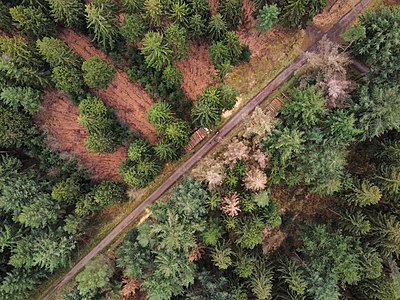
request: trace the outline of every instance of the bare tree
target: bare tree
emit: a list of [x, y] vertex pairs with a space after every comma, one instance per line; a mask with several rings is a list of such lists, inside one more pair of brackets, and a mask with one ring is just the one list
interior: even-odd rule
[[311, 67], [318, 70], [317, 79], [317, 85], [324, 90], [327, 99], [326, 106], [331, 108], [342, 107], [349, 98], [349, 93], [354, 89], [355, 85], [352, 81], [347, 80], [347, 73], [346, 68], [350, 63], [351, 59], [347, 52], [339, 52], [338, 46], [332, 42], [326, 37], [325, 37], [320, 41], [317, 52], [307, 53], [308, 61]]
[[241, 210], [240, 208], [240, 204], [239, 199], [237, 192], [234, 192], [234, 193], [228, 196], [225, 196], [222, 200], [220, 209], [225, 213], [230, 216], [237, 216]]
[[250, 148], [246, 145], [244, 141], [241, 141], [236, 138], [234, 138], [230, 144], [226, 147], [224, 154], [225, 162], [231, 166], [237, 162], [239, 160], [248, 160], [249, 158]]
[[220, 159], [216, 158], [207, 158], [203, 160], [193, 169], [192, 174], [195, 177], [203, 181], [207, 182], [210, 188], [214, 188], [222, 185], [225, 175], [225, 167], [223, 163]]
[[267, 177], [265, 173], [260, 169], [257, 167], [250, 167], [246, 172], [244, 176], [244, 184], [246, 189], [253, 191], [259, 191], [265, 189], [267, 181]]
[[253, 152], [251, 156], [251, 160], [258, 164], [258, 166], [262, 169], [264, 169], [267, 165], [270, 159], [270, 157], [266, 156], [266, 154], [262, 151], [259, 149], [257, 149], [257, 150]]
[[252, 141], [253, 145], [259, 145], [262, 139], [271, 134], [273, 127], [273, 116], [268, 112], [264, 112], [260, 107], [256, 107], [254, 111], [251, 116], [246, 119], [245, 124], [245, 128], [241, 136]]

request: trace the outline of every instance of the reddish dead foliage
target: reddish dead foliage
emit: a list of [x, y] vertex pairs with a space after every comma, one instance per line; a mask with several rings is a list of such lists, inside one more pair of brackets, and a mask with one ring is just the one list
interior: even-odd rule
[[208, 0], [208, 3], [211, 11], [211, 15], [214, 16], [216, 13], [217, 15], [218, 5], [218, 0]]
[[179, 68], [182, 73], [183, 77], [183, 81], [181, 86], [186, 96], [190, 99], [194, 100], [200, 94], [209, 86], [214, 84], [218, 81], [217, 77], [217, 73], [215, 69], [211, 63], [210, 58], [208, 54], [208, 46], [205, 44], [192, 43], [190, 48], [190, 52], [188, 58], [183, 59], [174, 63]]
[[[118, 67], [115, 78], [106, 89], [96, 90], [92, 91], [105, 102], [109, 106], [114, 109], [119, 118], [133, 130], [139, 133], [151, 143], [155, 143], [157, 139], [156, 129], [147, 121], [147, 111], [153, 103], [152, 98], [139, 85], [129, 81], [128, 75]], [[112, 62], [102, 51], [94, 47], [87, 36], [79, 34], [70, 29], [63, 29], [57, 37], [62, 40], [85, 59], [95, 56], [102, 58], [110, 62]]]
[[80, 125], [77, 121], [79, 113], [77, 107], [70, 102], [67, 97], [60, 93], [55, 91], [50, 91], [45, 93], [42, 99], [42, 105], [40, 111], [35, 117], [35, 123], [48, 135], [48, 146], [52, 149], [67, 153], [75, 156], [78, 162], [90, 171], [94, 180], [114, 179], [120, 182], [122, 179], [118, 172], [118, 168], [127, 158], [127, 149], [123, 146], [119, 147], [114, 153], [106, 154], [98, 154], [89, 152], [84, 145], [84, 139], [87, 135], [85, 128]]

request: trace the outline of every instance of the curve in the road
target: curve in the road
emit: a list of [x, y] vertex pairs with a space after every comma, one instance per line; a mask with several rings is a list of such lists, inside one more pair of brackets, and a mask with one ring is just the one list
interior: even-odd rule
[[[123, 220], [98, 244], [85, 256], [64, 276], [51, 288], [50, 288], [42, 300], [47, 300], [59, 289], [82, 269], [88, 261], [89, 261], [109, 244], [130, 224], [144, 211], [146, 207], [155, 201], [165, 192], [187, 171], [210, 151], [218, 143], [215, 138], [211, 138], [167, 179], [146, 199], [137, 207]], [[234, 115], [224, 125], [218, 132], [219, 139], [223, 138], [236, 126], [252, 111], [266, 99], [271, 93], [291, 76], [306, 62], [307, 58], [305, 54], [301, 54], [272, 80], [255, 96]], [[331, 39], [339, 35], [373, 0], [361, 0], [343, 17], [326, 33], [327, 37]], [[323, 35], [322, 33], [315, 43], [308, 48], [306, 52], [312, 52], [316, 50], [319, 41]]]

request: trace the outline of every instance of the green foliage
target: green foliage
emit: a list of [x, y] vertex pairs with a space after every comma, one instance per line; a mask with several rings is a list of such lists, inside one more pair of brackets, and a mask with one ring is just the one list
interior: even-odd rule
[[93, 189], [95, 201], [100, 207], [104, 207], [109, 205], [127, 200], [126, 187], [123, 185], [111, 180], [105, 180], [100, 183]]
[[287, 290], [288, 294], [295, 296], [294, 299], [299, 299], [306, 294], [308, 283], [307, 285], [306, 277], [303, 270], [292, 260], [287, 258], [280, 261], [279, 266], [276, 270], [280, 273], [279, 278], [285, 285], [285, 290]]
[[377, 204], [381, 199], [382, 195], [380, 188], [372, 183], [365, 179], [361, 181], [355, 179], [353, 183], [350, 188], [351, 188], [351, 192], [347, 195], [346, 200], [350, 203], [356, 205], [360, 207], [366, 206], [373, 205]]
[[68, 205], [73, 204], [78, 200], [81, 194], [81, 187], [77, 179], [75, 178], [70, 177], [70, 178], [65, 179], [56, 183], [53, 188], [51, 193], [51, 197], [56, 201], [68, 204]]
[[130, 14], [132, 15], [127, 15], [123, 20], [119, 28], [122, 36], [129, 42], [133, 42], [134, 43], [139, 42], [143, 38], [147, 28], [146, 24], [143, 21], [140, 15], [136, 14]]
[[115, 17], [112, 12], [103, 5], [97, 6], [93, 4], [87, 4], [85, 9], [86, 17], [87, 27], [93, 34], [93, 41], [97, 43], [105, 49], [113, 49], [116, 45], [116, 41], [118, 34], [118, 29], [115, 23]]
[[27, 113], [32, 115], [39, 111], [40, 105], [40, 99], [41, 95], [40, 91], [34, 89], [29, 87], [7, 87], [2, 90], [0, 94], [0, 98], [3, 102], [3, 103], [17, 111], [21, 107]]
[[400, 130], [400, 111], [396, 108], [400, 106], [399, 86], [385, 86], [372, 84], [371, 86], [364, 85], [359, 88], [357, 96], [357, 101], [353, 109], [358, 119], [358, 126], [362, 132], [362, 139], [365, 140], [380, 136], [390, 130]]
[[270, 198], [270, 191], [268, 190], [264, 190], [255, 195], [253, 201], [261, 208], [267, 207], [270, 203], [271, 199]]
[[160, 26], [161, 24], [161, 19], [164, 13], [164, 8], [163, 4], [161, 0], [145, 0], [144, 3], [144, 11], [150, 22], [151, 26]]
[[252, 292], [257, 299], [262, 300], [267, 300], [271, 299], [272, 295], [272, 285], [273, 273], [269, 266], [268, 266], [266, 261], [264, 259], [260, 260], [257, 260], [256, 265], [255, 263], [255, 268], [249, 282], [250, 287]]
[[32, 66], [39, 64], [38, 60], [36, 56], [35, 50], [30, 43], [23, 38], [19, 36], [7, 37], [9, 36], [0, 36], [0, 51], [15, 63], [20, 66]]
[[[153, 216], [138, 227], [139, 235], [134, 235], [122, 245], [123, 256], [118, 259], [118, 264], [137, 276], [145, 279], [142, 288], [147, 292], [150, 299], [168, 299], [174, 295], [181, 294], [184, 288], [194, 283], [194, 263], [188, 260], [189, 251], [196, 246], [195, 234], [204, 231], [204, 223], [203, 219], [207, 211], [205, 206], [206, 192], [200, 182], [189, 179], [180, 185], [173, 192], [168, 202], [162, 201], [155, 202], [151, 208]], [[133, 248], [128, 248], [125, 243], [129, 243]]]
[[336, 110], [330, 113], [324, 121], [324, 126], [326, 126], [326, 138], [329, 139], [329, 143], [332, 143], [338, 145], [349, 144], [356, 141], [356, 138], [362, 131], [356, 128], [356, 119], [354, 114], [349, 114], [342, 110]]
[[111, 112], [100, 99], [94, 96], [89, 96], [80, 102], [79, 107], [79, 116], [78, 121], [88, 130], [89, 134], [85, 139], [85, 145], [87, 146], [88, 150], [99, 153], [109, 153], [114, 151], [121, 143], [123, 136], [121, 128], [115, 120]]
[[377, 247], [384, 257], [389, 257], [392, 255], [399, 256], [400, 252], [400, 223], [394, 215], [378, 213], [377, 215], [373, 217], [371, 221], [372, 225], [373, 244]]
[[50, 11], [52, 16], [55, 21], [63, 24], [68, 27], [79, 27], [82, 25], [84, 18], [84, 4], [79, 0], [47, 0], [50, 7]]
[[166, 85], [168, 88], [173, 89], [180, 88], [183, 78], [182, 74], [178, 68], [172, 65], [168, 65], [164, 70], [162, 76], [162, 80]]
[[[300, 249], [303, 254], [308, 256], [310, 260], [308, 267], [312, 276], [309, 277], [310, 291], [317, 299], [338, 299], [338, 289], [337, 284], [341, 282], [349, 284], [354, 284], [360, 281], [362, 276], [362, 271], [359, 254], [359, 247], [357, 243], [353, 238], [343, 236], [340, 232], [330, 233], [324, 225], [314, 225], [311, 230], [307, 231], [303, 237], [303, 247]], [[327, 298], [330, 292], [332, 298]]]
[[324, 107], [325, 102], [322, 91], [318, 90], [315, 86], [309, 86], [303, 89], [297, 88], [291, 89], [288, 93], [292, 99], [282, 107], [281, 111], [282, 115], [289, 117], [286, 121], [288, 125], [292, 125], [297, 122], [302, 128], [309, 128], [317, 124], [320, 117], [324, 116], [326, 112], [325, 105]]
[[179, 24], [185, 27], [187, 27], [188, 23], [188, 17], [190, 12], [190, 8], [188, 4], [181, 0], [177, 0], [179, 1], [173, 1], [170, 6], [170, 9], [169, 16], [174, 22]]
[[77, 54], [69, 47], [62, 41], [56, 38], [48, 37], [44, 37], [43, 39], [35, 41], [39, 52], [45, 61], [49, 64], [51, 68], [60, 67], [60, 66], [72, 68], [71, 67], [79, 68], [81, 64], [81, 59], [78, 54]]
[[7, 30], [12, 27], [11, 17], [9, 13], [9, 8], [1, 2], [0, 3], [0, 28], [3, 29]]
[[133, 186], [140, 187], [144, 187], [148, 185], [161, 171], [162, 167], [159, 163], [153, 160], [145, 159], [140, 161], [135, 164], [131, 161], [126, 161], [120, 168], [120, 173], [123, 175], [124, 181]]
[[359, 210], [353, 211], [355, 210], [345, 210], [340, 217], [340, 226], [347, 232], [355, 236], [360, 236], [368, 234], [371, 230], [371, 223], [368, 219], [367, 216], [360, 211]]
[[3, 87], [7, 85], [23, 85], [30, 86], [36, 88], [45, 88], [49, 86], [50, 78], [49, 73], [42, 69], [34, 67], [28, 66], [19, 66], [13, 62], [0, 56], [0, 87]]
[[282, 16], [284, 23], [291, 27], [305, 26], [308, 20], [312, 20], [314, 16], [324, 8], [328, 0], [288, 0], [287, 4], [284, 8], [284, 13]]
[[[202, 271], [197, 273], [197, 281], [195, 285], [185, 294], [184, 299], [191, 300], [201, 300], [205, 299], [216, 300], [232, 300], [234, 299], [228, 291], [229, 290], [228, 281], [225, 277], [220, 276], [216, 276], [211, 273], [207, 271]], [[197, 284], [201, 285], [198, 289]]]
[[18, 29], [24, 34], [31, 38], [40, 38], [47, 35], [50, 35], [55, 32], [55, 25], [51, 19], [47, 17], [41, 8], [33, 7], [34, 6], [27, 7], [19, 5], [18, 6], [12, 7], [9, 11], [13, 21], [13, 25]]
[[291, 130], [289, 127], [285, 127], [281, 128], [276, 128], [273, 133], [271, 137], [265, 141], [268, 151], [274, 158], [279, 159], [280, 164], [284, 165], [295, 155], [301, 153], [304, 149], [304, 144], [305, 140], [303, 137], [304, 133], [296, 128]]
[[151, 157], [152, 151], [151, 146], [146, 140], [142, 139], [135, 139], [130, 145], [128, 151], [128, 157], [131, 161], [136, 162], [138, 162], [144, 159], [149, 158]]
[[362, 282], [357, 286], [356, 290], [359, 295], [364, 299], [379, 300], [392, 300], [398, 298], [396, 294], [396, 290], [393, 281], [383, 274], [382, 276], [374, 280], [366, 280]]
[[217, 69], [221, 69], [224, 64], [230, 64], [230, 57], [229, 50], [227, 46], [223, 41], [219, 41], [217, 42], [213, 42], [210, 47], [209, 50], [209, 54], [211, 58], [213, 64]]
[[400, 168], [399, 168], [395, 166], [390, 166], [384, 165], [381, 169], [379, 176], [376, 176], [376, 178], [380, 184], [380, 187], [381, 185], [383, 191], [387, 192], [389, 194], [395, 195], [399, 193], [400, 187]]
[[178, 152], [176, 146], [171, 144], [170, 142], [164, 140], [160, 140], [159, 143], [154, 146], [154, 151], [157, 157], [162, 161], [168, 161], [176, 159], [178, 156]]
[[80, 296], [92, 297], [101, 292], [111, 289], [111, 284], [110, 280], [114, 272], [114, 268], [109, 260], [104, 256], [100, 256], [91, 261], [87, 263], [83, 271], [76, 276], [76, 280], [78, 284], [78, 288]]
[[65, 66], [54, 67], [52, 74], [52, 80], [56, 86], [56, 87], [65, 92], [69, 94], [74, 95], [83, 96], [85, 93], [83, 89], [84, 82], [82, 74], [80, 70], [76, 68], [64, 67]]
[[158, 102], [151, 106], [148, 112], [148, 118], [149, 120], [155, 127], [159, 132], [164, 132], [166, 128], [167, 124], [171, 123], [174, 119], [173, 115], [171, 111], [171, 106], [167, 103], [162, 101], [158, 101]]
[[190, 137], [189, 132], [190, 134], [190, 129], [188, 123], [182, 120], [174, 120], [176, 121], [170, 123], [166, 126], [164, 136], [165, 134], [165, 139], [167, 140], [177, 148], [181, 148], [185, 146], [189, 141]]
[[168, 44], [163, 41], [163, 35], [157, 32], [148, 32], [145, 36], [142, 41], [141, 53], [145, 56], [145, 60], [148, 66], [152, 67], [159, 71], [166, 65], [170, 63], [171, 61], [172, 50], [170, 49]]
[[243, 1], [241, 0], [227, 0], [219, 2], [218, 12], [221, 13], [222, 17], [225, 21], [227, 24], [229, 29], [232, 30], [236, 30], [239, 24], [242, 17], [242, 7]]
[[198, 97], [192, 110], [191, 115], [193, 123], [201, 127], [211, 128], [215, 126], [220, 120], [221, 115], [222, 111], [230, 107], [233, 101], [233, 94], [234, 92], [231, 88], [227, 87], [218, 88], [214, 87], [209, 87]]
[[234, 271], [239, 277], [244, 278], [249, 278], [252, 274], [254, 271], [256, 260], [256, 258], [248, 253], [239, 251], [236, 256], [236, 259], [234, 263]]
[[116, 71], [112, 64], [98, 57], [91, 57], [85, 61], [82, 65], [83, 77], [85, 82], [90, 88], [94, 88], [99, 89], [106, 88], [109, 83], [114, 79]]
[[207, 28], [205, 23], [205, 19], [199, 14], [195, 14], [190, 17], [189, 28], [190, 35], [192, 39], [199, 40], [203, 38], [206, 32]]
[[382, 6], [376, 10], [372, 10], [368, 11], [360, 17], [360, 31], [364, 30], [366, 34], [361, 34], [352, 46], [352, 50], [356, 53], [366, 58], [371, 67], [371, 71], [368, 77], [373, 81], [382, 83], [387, 82], [398, 82], [400, 77], [400, 67], [398, 63], [398, 58], [400, 55], [400, 40], [398, 36], [400, 15], [399, 9], [395, 7], [388, 7]]
[[233, 255], [233, 252], [230, 246], [225, 243], [218, 243], [217, 245], [212, 252], [212, 260], [215, 266], [216, 266], [220, 269], [226, 269], [232, 264], [232, 260], [231, 256]]
[[208, 225], [204, 232], [202, 234], [202, 238], [205, 244], [206, 244], [210, 246], [216, 246], [218, 242], [222, 237], [223, 233], [223, 229], [220, 224], [219, 225], [218, 219], [213, 218], [209, 220]]
[[362, 39], [365, 39], [366, 37], [366, 28], [363, 26], [359, 24], [355, 25], [354, 25], [348, 28], [342, 35], [343, 40], [348, 43], [352, 43]]
[[258, 29], [261, 31], [267, 31], [274, 25], [277, 20], [280, 13], [280, 9], [275, 5], [269, 5], [267, 4], [259, 10], [257, 19], [258, 23]]
[[217, 14], [211, 17], [208, 27], [209, 32], [211, 36], [212, 40], [220, 40], [224, 38], [227, 31], [227, 25], [222, 16], [219, 12]]
[[143, 10], [144, 0], [123, 0], [121, 1], [123, 9], [130, 14], [134, 14], [142, 11]]
[[222, 106], [224, 110], [230, 110], [235, 106], [237, 99], [237, 92], [231, 85], [225, 84], [220, 87], [220, 94], [221, 98]]
[[177, 24], [171, 24], [166, 28], [165, 33], [165, 40], [169, 49], [172, 49], [174, 59], [181, 59], [187, 57], [189, 52], [189, 47], [188, 42], [187, 31], [184, 27], [180, 26]]
[[0, 146], [8, 148], [11, 147], [20, 147], [28, 142], [30, 137], [32, 133], [32, 125], [30, 117], [22, 112], [16, 111], [6, 107], [0, 106], [0, 133], [1, 131], [0, 140]]
[[265, 225], [261, 218], [255, 216], [249, 217], [245, 216], [241, 221], [238, 227], [234, 229], [237, 236], [236, 244], [244, 248], [253, 249], [262, 242], [262, 230], [264, 229]]

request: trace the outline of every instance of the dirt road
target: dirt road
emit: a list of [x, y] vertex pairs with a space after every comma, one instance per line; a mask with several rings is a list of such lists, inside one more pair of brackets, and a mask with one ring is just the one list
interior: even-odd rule
[[[120, 223], [96, 246], [84, 257], [59, 281], [48, 291], [42, 300], [47, 300], [59, 289], [79, 272], [85, 265], [89, 261], [109, 244], [131, 223], [144, 211], [146, 207], [155, 201], [176, 182], [179, 178], [212, 149], [214, 148], [217, 143], [214, 137], [206, 143], [182, 165], [162, 184], [146, 199], [135, 209]], [[271, 81], [253, 98], [234, 115], [218, 132], [218, 137], [223, 138], [249, 114], [254, 108], [260, 104], [279, 86], [283, 83], [307, 61], [306, 54], [302, 54], [283, 70]], [[373, 1], [371, 0], [361, 0], [352, 9], [352, 10], [336, 23], [334, 27], [326, 34], [329, 38], [333, 38], [342, 32], [361, 12], [365, 8]], [[307, 51], [311, 52], [316, 50], [318, 41], [321, 39], [322, 35], [318, 37], [317, 42], [309, 47]]]

